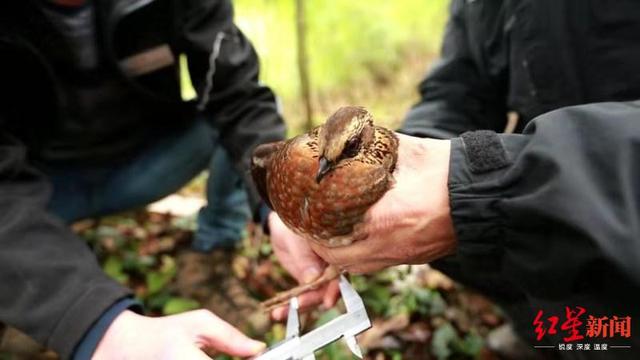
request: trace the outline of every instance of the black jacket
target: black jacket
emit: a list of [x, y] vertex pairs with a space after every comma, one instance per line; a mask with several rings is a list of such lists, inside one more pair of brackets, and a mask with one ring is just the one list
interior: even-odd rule
[[[155, 137], [187, 124], [200, 112], [220, 129], [222, 141], [241, 171], [248, 169], [249, 155], [255, 145], [284, 138], [284, 125], [277, 111], [274, 94], [258, 82], [258, 61], [252, 46], [234, 25], [231, 2], [226, 0], [95, 0], [97, 35], [101, 66], [95, 71], [83, 72], [74, 68], [69, 59], [69, 46], [49, 23], [40, 10], [41, 0], [1, 1], [0, 7], [0, 321], [14, 326], [67, 357], [88, 328], [107, 307], [131, 292], [105, 276], [87, 246], [73, 235], [61, 221], [44, 210], [50, 193], [49, 183], [31, 165], [38, 160], [87, 163], [119, 161]], [[175, 61], [172, 65], [134, 76], [123, 67], [123, 60], [166, 43]], [[197, 99], [186, 102], [181, 100], [177, 64], [181, 54], [186, 55], [193, 84], [198, 93]]]
[[[464, 283], [480, 289], [500, 302], [513, 319], [520, 334], [536, 345], [555, 345], [556, 350], [543, 350], [542, 356], [576, 358], [637, 358], [640, 340], [637, 320], [640, 287], [640, 101], [640, 75], [640, 3], [632, 0], [609, 2], [575, 0], [469, 1], [453, 0], [441, 58], [420, 86], [422, 100], [409, 112], [402, 131], [413, 135], [440, 138], [453, 138], [449, 179], [451, 212], [458, 240], [457, 255], [436, 261], [434, 265]], [[559, 326], [565, 319], [565, 306], [586, 308], [580, 331], [584, 336], [588, 316], [633, 316], [631, 338], [585, 338], [577, 343], [607, 343], [611, 345], [633, 345], [631, 350], [585, 351], [556, 351], [566, 334]], [[538, 310], [544, 310], [543, 320], [552, 315], [560, 316], [557, 335], [548, 335], [539, 342], [535, 339], [534, 320]], [[505, 128], [508, 110], [516, 112], [520, 119], [514, 135], [497, 135], [492, 131], [464, 132], [483, 129], [501, 132]]]

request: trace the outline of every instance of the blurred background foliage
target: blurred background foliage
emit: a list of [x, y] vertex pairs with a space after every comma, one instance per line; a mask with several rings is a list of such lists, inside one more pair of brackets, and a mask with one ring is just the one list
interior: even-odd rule
[[[342, 0], [304, 0], [306, 9], [306, 29], [310, 84], [314, 111], [313, 118], [317, 125], [341, 105], [356, 104], [367, 106], [381, 123], [393, 126], [398, 124], [411, 104], [417, 100], [416, 86], [425, 73], [429, 64], [439, 51], [449, 0], [374, 0], [364, 1]], [[304, 123], [296, 55], [295, 0], [234, 0], [237, 24], [253, 42], [260, 56], [262, 65], [262, 81], [274, 88], [282, 100], [285, 116], [293, 135], [302, 132]]]

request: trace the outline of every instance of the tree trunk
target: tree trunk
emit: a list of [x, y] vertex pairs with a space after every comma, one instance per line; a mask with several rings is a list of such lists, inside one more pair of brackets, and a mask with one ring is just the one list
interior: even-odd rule
[[308, 66], [308, 58], [306, 42], [306, 21], [305, 0], [296, 0], [296, 15], [297, 58], [297, 60], [301, 91], [301, 95], [305, 110], [306, 130], [307, 132], [313, 128], [313, 123], [312, 119], [313, 111], [311, 97], [310, 82]]

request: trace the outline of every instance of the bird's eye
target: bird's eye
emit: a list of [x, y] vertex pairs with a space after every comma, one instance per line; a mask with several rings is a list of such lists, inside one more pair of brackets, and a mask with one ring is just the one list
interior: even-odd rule
[[354, 157], [358, 153], [360, 145], [360, 140], [359, 136], [354, 138], [350, 138], [345, 144], [345, 146], [342, 154], [344, 158], [345, 157]]

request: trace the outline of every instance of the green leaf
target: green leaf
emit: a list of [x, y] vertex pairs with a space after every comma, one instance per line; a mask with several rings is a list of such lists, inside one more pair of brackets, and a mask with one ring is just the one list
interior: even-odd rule
[[464, 339], [457, 341], [453, 343], [453, 347], [456, 352], [462, 353], [469, 356], [474, 357], [478, 356], [480, 352], [484, 345], [484, 341], [478, 334], [474, 333], [468, 333]]
[[319, 359], [336, 360], [352, 360], [353, 356], [348, 349], [344, 343], [340, 341], [328, 345], [320, 350], [315, 352], [317, 353]]
[[458, 334], [454, 328], [450, 323], [445, 323], [435, 330], [433, 335], [432, 346], [432, 351], [435, 356], [439, 359], [447, 359], [452, 353], [450, 346], [454, 341], [459, 340]]
[[216, 357], [216, 360], [232, 360], [235, 359], [231, 356], [225, 354], [221, 354]]
[[369, 286], [369, 283], [366, 277], [359, 275], [355, 276], [351, 276], [349, 280], [354, 288], [358, 293], [361, 293], [366, 292]]
[[407, 310], [407, 312], [411, 313], [415, 312], [418, 307], [418, 302], [416, 297], [414, 293], [410, 293], [406, 295], [405, 294], [404, 303], [404, 304]]
[[364, 301], [366, 305], [373, 313], [378, 314], [384, 314], [386, 310], [390, 300], [391, 296], [391, 292], [386, 284], [382, 286], [380, 285], [372, 284], [367, 290], [361, 293]]
[[433, 291], [433, 295], [431, 299], [430, 306], [428, 314], [431, 316], [435, 316], [443, 314], [446, 309], [447, 305], [440, 292], [436, 291]]
[[286, 334], [286, 329], [284, 325], [280, 323], [275, 323], [272, 327], [270, 332], [266, 334], [265, 338], [267, 342], [268, 345], [271, 346], [283, 340]]
[[272, 248], [271, 243], [267, 242], [263, 242], [260, 247], [260, 254], [264, 256], [269, 256], [272, 252]]
[[161, 259], [161, 265], [159, 271], [153, 271], [147, 272], [145, 276], [147, 291], [149, 295], [155, 294], [166, 287], [176, 275], [177, 271], [175, 260], [171, 257], [167, 255], [163, 255]]
[[129, 277], [123, 270], [123, 264], [120, 258], [112, 255], [107, 258], [103, 264], [103, 268], [104, 272], [112, 278], [121, 283], [124, 284], [128, 282]]
[[415, 310], [424, 315], [430, 315], [432, 316], [442, 314], [446, 308], [446, 304], [440, 293], [436, 290], [429, 289], [425, 288], [418, 287], [411, 289], [414, 295], [417, 302]]
[[171, 297], [165, 304], [163, 308], [163, 314], [167, 315], [171, 315], [180, 313], [196, 309], [200, 307], [200, 304], [195, 300], [186, 298], [176, 297]]
[[169, 291], [165, 289], [165, 290], [161, 291], [157, 293], [146, 296], [145, 303], [147, 309], [152, 310], [160, 311], [164, 306], [172, 297]]
[[158, 272], [150, 272], [146, 274], [146, 280], [147, 290], [149, 295], [154, 294], [161, 290], [169, 283], [173, 276], [170, 274]]
[[320, 316], [317, 320], [314, 326], [314, 328], [320, 327], [321, 326], [334, 319], [339, 316], [340, 316], [340, 312], [336, 309], [334, 308], [327, 311]]

